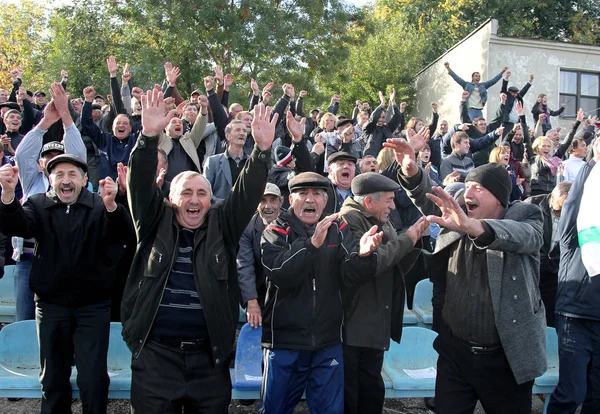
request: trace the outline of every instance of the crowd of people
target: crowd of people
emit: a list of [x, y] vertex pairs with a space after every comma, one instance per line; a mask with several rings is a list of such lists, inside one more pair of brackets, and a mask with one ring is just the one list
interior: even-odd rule
[[[444, 119], [434, 102], [428, 126], [422, 117], [408, 116], [406, 102], [397, 103], [395, 88], [387, 98], [381, 91], [376, 108], [357, 100], [351, 114], [340, 114], [340, 96], [334, 94], [326, 110], [303, 108], [308, 92], [286, 82], [276, 100], [273, 81], [261, 88], [253, 79], [248, 105], [228, 102], [234, 79], [217, 66], [204, 80], [204, 89], [188, 94], [177, 89], [180, 68], [165, 63], [165, 81], [146, 92], [137, 87], [127, 65], [121, 67], [111, 55], [107, 60], [111, 95], [100, 96], [92, 85], [68, 95], [68, 72], [46, 92], [26, 90], [20, 67], [11, 71], [13, 90], [1, 90], [0, 244], [1, 262], [15, 261], [16, 320], [35, 319], [39, 338], [43, 413], [70, 413], [71, 391], [69, 380], [74, 362], [84, 413], [106, 413], [109, 380], [106, 361], [110, 321], [122, 321], [124, 339], [132, 353], [131, 410], [135, 413], [227, 412], [231, 398], [230, 368], [241, 304], [252, 328], [262, 327], [263, 367], [260, 413], [291, 413], [304, 394], [311, 412], [381, 413], [386, 392], [380, 370], [391, 339], [400, 343], [405, 300], [411, 304], [415, 283], [428, 277], [433, 283], [433, 328], [439, 334], [433, 345], [438, 353], [435, 399], [427, 402], [438, 413], [470, 413], [479, 400], [487, 413], [531, 413], [533, 381], [546, 371], [546, 326], [557, 327], [561, 375], [547, 412], [572, 413], [583, 403], [582, 413], [600, 413], [600, 329], [599, 282], [583, 263], [576, 222], [587, 179], [600, 157], [599, 120], [580, 109], [569, 131], [553, 128], [549, 119], [565, 109], [551, 110], [545, 93], [539, 93], [530, 124], [523, 97], [533, 86], [534, 74], [522, 88], [509, 85], [511, 71], [507, 66], [487, 82], [475, 71], [466, 82], [445, 63], [449, 75], [465, 90], [456, 98], [461, 119]], [[482, 114], [493, 86], [501, 81], [499, 106], [488, 121]]]

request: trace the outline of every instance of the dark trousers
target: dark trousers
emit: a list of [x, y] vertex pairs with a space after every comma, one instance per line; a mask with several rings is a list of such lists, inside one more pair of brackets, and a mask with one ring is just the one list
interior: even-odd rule
[[442, 321], [440, 334], [434, 342], [434, 347], [438, 352], [437, 373], [435, 395], [436, 414], [472, 414], [478, 400], [481, 402], [486, 414], [531, 414], [533, 380], [520, 385], [516, 382], [505, 355], [502, 349], [496, 352], [487, 354], [476, 354], [466, 345], [457, 338], [453, 337], [446, 325]]
[[307, 404], [312, 414], [342, 414], [344, 405], [343, 399], [344, 385], [344, 363], [342, 345], [340, 344], [313, 351], [304, 351], [284, 349], [265, 349], [263, 361], [263, 382], [261, 390], [261, 404], [259, 410], [260, 414], [291, 414], [305, 391]]
[[80, 391], [83, 409], [83, 413], [106, 413], [109, 382], [107, 371], [107, 357], [110, 327], [110, 302], [106, 301], [78, 308], [71, 308], [38, 301], [36, 305], [36, 322], [40, 351], [42, 399], [41, 414], [58, 414], [71, 413], [72, 392], [70, 383], [71, 365], [74, 356], [77, 369], [77, 385]]
[[184, 351], [173, 346], [149, 340], [138, 357], [132, 361], [131, 408], [133, 414], [179, 414], [183, 412], [187, 414], [198, 413], [208, 414], [227, 413], [231, 398], [231, 382], [227, 363], [223, 363], [219, 367], [215, 367], [209, 345], [205, 349]]
[[556, 321], [555, 305], [556, 303], [557, 288], [556, 284], [553, 286], [540, 286], [540, 292], [541, 298], [545, 308], [546, 314], [546, 321], [548, 327], [555, 327]]
[[600, 413], [600, 321], [567, 317], [556, 314], [556, 328], [558, 336], [559, 356], [559, 381], [555, 390], [551, 395], [549, 405], [547, 409], [547, 414], [566, 413], [574, 413], [579, 405], [584, 404], [580, 413], [585, 414]]
[[380, 414], [383, 410], [385, 395], [385, 386], [381, 373], [385, 351], [377, 349], [343, 345], [344, 367], [344, 410], [345, 414], [366, 414], [373, 413]]

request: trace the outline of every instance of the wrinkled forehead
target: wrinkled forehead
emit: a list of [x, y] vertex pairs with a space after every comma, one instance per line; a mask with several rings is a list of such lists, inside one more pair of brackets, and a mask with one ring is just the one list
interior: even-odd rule
[[201, 190], [203, 190], [210, 194], [210, 185], [208, 181], [201, 175], [195, 175], [195, 176], [180, 180], [176, 184], [176, 193], [180, 194], [186, 191], [190, 190], [194, 192]]

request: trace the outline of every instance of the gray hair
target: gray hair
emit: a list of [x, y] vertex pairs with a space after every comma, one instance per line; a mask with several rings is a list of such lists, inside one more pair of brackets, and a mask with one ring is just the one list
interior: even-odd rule
[[185, 171], [176, 175], [171, 182], [171, 185], [169, 195], [169, 199], [173, 198], [180, 182], [184, 182], [189, 179], [196, 177], [201, 177], [208, 185], [210, 192], [211, 199], [213, 197], [213, 193], [211, 183], [201, 174], [197, 172], [193, 171]]
[[568, 182], [566, 181], [560, 183], [555, 186], [552, 192], [553, 193], [554, 193], [556, 197], [561, 197], [567, 195], [572, 185], [572, 182]]
[[359, 164], [359, 168], [362, 168], [365, 160], [368, 159], [372, 158], [376, 160], [374, 161], [377, 161], [376, 157], [375, 157], [372, 155], [366, 155], [360, 160]]
[[369, 197], [374, 200], [378, 201], [381, 199], [382, 193], [383, 192], [376, 192], [374, 193], [368, 194], [361, 196], [353, 196], [353, 199], [359, 204], [364, 207], [364, 203], [366, 198]]

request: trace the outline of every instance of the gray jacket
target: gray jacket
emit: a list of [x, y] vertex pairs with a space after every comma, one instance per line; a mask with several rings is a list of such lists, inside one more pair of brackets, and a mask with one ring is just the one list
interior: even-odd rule
[[[205, 159], [203, 175], [210, 182], [212, 189], [214, 199], [219, 200], [223, 200], [228, 197], [235, 183], [233, 181], [227, 153], [222, 153], [220, 154], [213, 155]], [[242, 159], [247, 159], [248, 157], [244, 152], [243, 154]]]
[[[541, 211], [537, 206], [516, 201], [508, 205], [501, 219], [487, 219], [483, 221], [494, 231], [495, 240], [487, 246], [477, 246], [486, 250], [489, 283], [496, 326], [503, 349], [517, 383], [522, 384], [543, 374], [547, 370], [545, 336], [546, 326], [545, 311], [539, 290], [540, 249], [543, 243], [543, 219]], [[411, 181], [421, 180], [413, 189], [401, 176], [399, 180], [417, 207], [426, 215], [441, 215], [439, 208], [424, 195], [431, 192], [431, 179], [421, 171]], [[467, 235], [459, 232], [442, 229], [437, 238], [434, 255], [443, 268], [448, 267], [449, 247]]]

